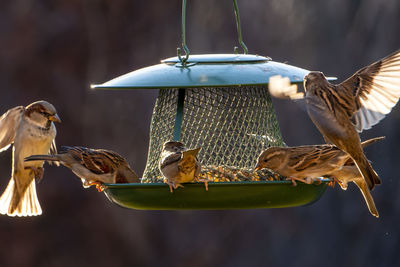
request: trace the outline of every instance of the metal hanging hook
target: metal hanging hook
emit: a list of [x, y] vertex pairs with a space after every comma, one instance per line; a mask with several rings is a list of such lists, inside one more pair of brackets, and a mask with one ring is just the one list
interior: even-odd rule
[[185, 66], [189, 57], [190, 52], [189, 49], [186, 44], [186, 0], [182, 0], [182, 23], [181, 21], [182, 27], [182, 31], [181, 36], [182, 42], [182, 46], [185, 52], [185, 57], [182, 57], [180, 48], [177, 48], [177, 55], [183, 67], [184, 66]]
[[[177, 55], [180, 62], [181, 67], [186, 67], [191, 65], [189, 64], [188, 66], [187, 62], [189, 58], [190, 53], [189, 49], [186, 44], [186, 0], [182, 0], [182, 12], [181, 31], [182, 47], [185, 53], [185, 56], [182, 56], [182, 53], [181, 48], [177, 47]], [[244, 42], [243, 41], [240, 18], [237, 2], [237, 0], [233, 0], [235, 16], [236, 18], [236, 23], [238, 34], [238, 41], [244, 52], [244, 54], [248, 54], [248, 49]], [[234, 51], [237, 55], [238, 53], [238, 47], [234, 46]]]
[[[236, 18], [236, 22], [238, 34], [238, 39], [239, 43], [242, 48], [244, 52], [244, 54], [248, 54], [248, 49], [244, 42], [243, 43], [241, 28], [240, 17], [237, 2], [237, 0], [233, 0], [235, 14]], [[236, 53], [238, 53], [238, 49], [236, 46], [234, 49], [235, 54]]]

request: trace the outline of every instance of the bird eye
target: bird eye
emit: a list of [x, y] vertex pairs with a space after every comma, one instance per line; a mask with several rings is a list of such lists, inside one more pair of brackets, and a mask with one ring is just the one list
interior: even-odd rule
[[264, 162], [268, 162], [268, 160], [266, 159], [264, 159]]

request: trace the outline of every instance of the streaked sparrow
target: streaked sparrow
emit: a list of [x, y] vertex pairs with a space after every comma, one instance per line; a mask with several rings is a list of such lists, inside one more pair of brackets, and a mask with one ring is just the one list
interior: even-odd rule
[[59, 154], [51, 155], [33, 155], [25, 158], [26, 163], [39, 160], [51, 162], [52, 161], [58, 162], [71, 169], [74, 174], [81, 178], [84, 187], [86, 188], [92, 185], [96, 185], [96, 187], [99, 191], [103, 191], [102, 183], [139, 183], [140, 181], [138, 176], [130, 167], [126, 160], [116, 153], [112, 151], [103, 149], [93, 149], [76, 146], [73, 147], [63, 146]]
[[24, 158], [33, 154], [41, 154], [56, 153], [55, 139], [56, 133], [56, 129], [53, 122], [61, 122], [53, 105], [45, 101], [37, 101], [25, 107], [21, 106], [16, 107], [9, 110], [0, 117], [0, 151], [4, 151], [11, 145], [13, 145], [13, 157], [11, 178], [7, 187], [0, 198], [0, 213], [12, 216], [33, 216], [42, 214], [41, 207], [36, 194], [35, 178], [40, 179], [43, 175], [43, 161], [28, 162], [24, 162]]
[[[295, 179], [307, 183], [312, 183], [316, 177], [317, 178], [328, 175], [338, 170], [350, 159], [350, 155], [333, 145], [325, 144], [323, 145], [314, 145], [291, 147], [271, 147], [262, 152], [259, 157], [255, 170], [259, 170], [263, 168], [268, 168], [283, 176], [287, 177], [294, 182]], [[363, 142], [363, 146], [368, 145], [384, 138], [385, 137], [377, 137]]]
[[194, 180], [206, 183], [205, 184], [206, 190], [208, 190], [208, 186], [207, 184], [208, 180], [204, 179], [200, 179], [199, 176], [201, 170], [201, 166], [196, 157], [201, 148], [191, 149], [185, 149], [184, 145], [180, 142], [174, 141], [170, 141], [165, 143], [164, 143], [160, 161], [159, 168], [163, 176], [165, 177], [164, 182], [168, 184], [171, 192], [179, 187], [184, 187], [180, 184], [194, 181]]
[[392, 54], [358, 71], [352, 76], [343, 82], [337, 85], [331, 84], [321, 72], [310, 72], [304, 79], [304, 83], [306, 103], [307, 110], [310, 117], [324, 137], [326, 141], [334, 144], [342, 150], [350, 154], [368, 185], [370, 189], [381, 182], [378, 176], [363, 153], [357, 131], [370, 128], [384, 118], [398, 101], [400, 94], [400, 49]]

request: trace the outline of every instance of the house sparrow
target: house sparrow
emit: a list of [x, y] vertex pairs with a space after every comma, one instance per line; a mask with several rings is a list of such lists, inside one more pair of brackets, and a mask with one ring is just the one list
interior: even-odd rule
[[368, 185], [369, 189], [373, 189], [375, 185], [381, 183], [380, 179], [365, 156], [361, 147], [358, 131], [369, 128], [377, 123], [389, 113], [391, 109], [397, 102], [400, 95], [400, 49], [394, 53], [376, 62], [357, 71], [354, 75], [338, 85], [331, 84], [321, 72], [310, 72], [304, 79], [306, 106], [309, 116], [324, 137], [326, 141], [334, 144], [342, 150], [350, 154]]
[[208, 180], [204, 179], [200, 179], [199, 176], [201, 170], [201, 166], [196, 157], [201, 148], [191, 149], [185, 149], [184, 145], [180, 142], [172, 141], [164, 143], [160, 161], [159, 168], [163, 176], [165, 177], [164, 182], [168, 184], [171, 192], [179, 187], [184, 187], [180, 184], [195, 181], [193, 180], [204, 182], [206, 190], [208, 190]]
[[369, 189], [366, 183], [358, 169], [355, 165], [352, 159], [349, 164], [344, 166], [338, 170], [333, 172], [328, 175], [331, 179], [332, 178], [336, 180], [343, 190], [346, 190], [349, 182], [354, 182], [360, 190], [363, 196], [369, 210], [372, 215], [378, 218], [379, 214], [376, 207], [373, 199]]
[[[295, 184], [295, 180], [310, 184], [317, 178], [328, 175], [338, 170], [350, 159], [350, 155], [333, 145], [326, 144], [322, 145], [315, 145], [291, 147], [270, 147], [260, 154], [255, 170], [259, 170], [263, 168], [268, 168], [287, 178]], [[366, 146], [384, 138], [385, 137], [378, 137], [362, 142], [363, 146]]]
[[93, 149], [76, 146], [72, 147], [62, 146], [63, 150], [54, 155], [33, 155], [25, 158], [25, 162], [38, 161], [38, 160], [51, 162], [52, 161], [58, 162], [71, 169], [74, 174], [81, 178], [84, 187], [86, 188], [92, 185], [96, 185], [96, 187], [99, 191], [103, 191], [102, 183], [139, 183], [140, 181], [138, 176], [130, 167], [126, 160], [116, 153], [112, 151], [101, 149]]
[[16, 107], [9, 110], [0, 117], [0, 151], [4, 151], [11, 145], [13, 145], [13, 157], [11, 178], [7, 187], [0, 198], [0, 213], [12, 216], [31, 216], [40, 215], [42, 212], [36, 193], [34, 178], [41, 179], [44, 172], [43, 165], [43, 161], [30, 162], [28, 163], [24, 162], [24, 158], [33, 154], [41, 154], [56, 153], [55, 139], [56, 133], [56, 129], [53, 122], [61, 122], [53, 105], [45, 101], [37, 101], [25, 107], [21, 106]]

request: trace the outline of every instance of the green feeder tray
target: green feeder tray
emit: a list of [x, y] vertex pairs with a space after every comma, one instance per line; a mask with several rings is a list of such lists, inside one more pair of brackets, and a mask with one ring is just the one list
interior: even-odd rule
[[190, 55], [185, 40], [185, 16], [186, 0], [183, 0], [182, 13], [182, 45], [186, 55], [182, 57], [178, 49], [178, 56], [162, 60], [160, 64], [140, 69], [118, 77], [102, 84], [92, 85], [92, 89], [159, 89], [159, 95], [156, 101], [150, 127], [150, 140], [148, 158], [141, 184], [106, 184], [104, 192], [111, 201], [121, 206], [134, 209], [168, 210], [181, 209], [236, 209], [292, 207], [310, 204], [319, 199], [327, 186], [327, 181], [323, 179], [320, 185], [309, 185], [300, 183], [294, 188], [289, 181], [258, 181], [252, 180], [240, 182], [221, 182], [209, 183], [209, 190], [205, 191], [203, 184], [191, 183], [170, 193], [168, 186], [162, 183], [163, 178], [158, 168], [159, 159], [163, 143], [172, 140], [181, 141], [188, 148], [202, 147], [198, 159], [203, 166], [230, 166], [241, 169], [248, 169], [255, 166], [259, 154], [269, 146], [284, 146], [268, 89], [269, 78], [275, 75], [287, 76], [292, 83], [302, 83], [304, 76], [310, 72], [301, 68], [273, 61], [268, 57], [247, 54], [247, 48], [242, 40], [239, 16], [236, 0], [233, 0], [240, 44], [245, 54], [220, 54]]
[[205, 210], [238, 209], [275, 208], [279, 208], [308, 205], [313, 203], [319, 199], [327, 188], [328, 179], [323, 179], [321, 183], [311, 185], [300, 183], [293, 187], [290, 181], [231, 182], [209, 183], [209, 188], [206, 192], [204, 185], [197, 183], [193, 183], [185, 184], [183, 188], [178, 189], [171, 193], [167, 185], [159, 183], [145, 184], [105, 184], [105, 193], [109, 200], [118, 205], [126, 208], [146, 210], [181, 210], [200, 209]]

